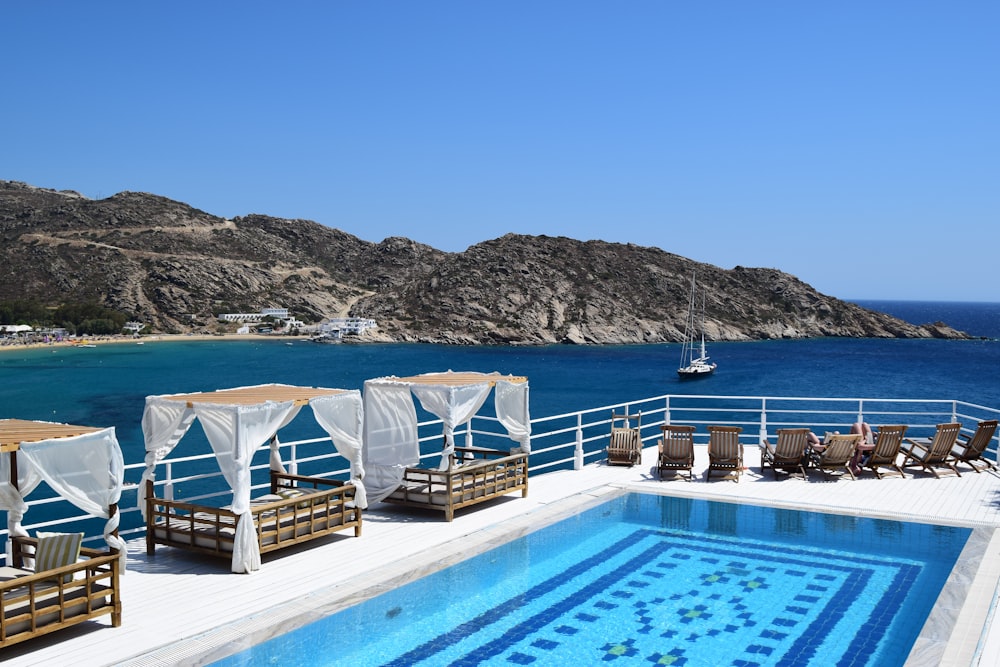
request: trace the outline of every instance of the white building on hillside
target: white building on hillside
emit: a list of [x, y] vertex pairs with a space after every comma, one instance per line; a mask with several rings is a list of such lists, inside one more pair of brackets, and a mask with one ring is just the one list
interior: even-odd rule
[[258, 322], [269, 316], [275, 320], [285, 321], [290, 319], [290, 315], [287, 308], [264, 308], [258, 313], [224, 313], [217, 316], [218, 321], [229, 322], [243, 323], [250, 322]]
[[331, 318], [321, 325], [320, 330], [323, 331], [339, 330], [342, 335], [363, 335], [367, 330], [377, 328], [375, 320], [366, 318]]

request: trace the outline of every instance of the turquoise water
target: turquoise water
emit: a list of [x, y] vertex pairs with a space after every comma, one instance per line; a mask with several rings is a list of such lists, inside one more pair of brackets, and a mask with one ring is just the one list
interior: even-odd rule
[[694, 382], [680, 382], [675, 374], [680, 345], [587, 347], [561, 346], [531, 348], [412, 345], [320, 345], [299, 341], [287, 346], [283, 341], [151, 342], [144, 345], [125, 344], [83, 349], [58, 348], [0, 352], [0, 400], [3, 416], [116, 427], [128, 462], [142, 459], [141, 417], [146, 395], [186, 392], [272, 382], [360, 389], [367, 378], [393, 374], [402, 375], [451, 369], [493, 371], [529, 376], [531, 384], [531, 415], [537, 418], [670, 393], [693, 394], [848, 397], [951, 398], [1000, 407], [1000, 388], [995, 371], [1000, 368], [1000, 341], [886, 340], [821, 339], [815, 340], [712, 344], [711, 355], [720, 364], [715, 376]]
[[970, 530], [647, 495], [629, 494], [214, 664], [218, 667], [253, 667], [278, 664], [342, 665], [617, 664], [696, 665], [902, 665], [969, 534]]

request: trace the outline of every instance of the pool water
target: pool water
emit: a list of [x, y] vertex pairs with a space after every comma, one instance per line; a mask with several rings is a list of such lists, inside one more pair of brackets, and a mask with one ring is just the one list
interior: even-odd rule
[[971, 531], [966, 529], [641, 494], [628, 494], [216, 663], [220, 666], [294, 664], [332, 665], [629, 664], [658, 665], [902, 665]]

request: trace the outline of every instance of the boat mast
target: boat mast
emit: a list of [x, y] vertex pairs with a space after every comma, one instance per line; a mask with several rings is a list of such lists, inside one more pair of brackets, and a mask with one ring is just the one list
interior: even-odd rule
[[694, 358], [694, 347], [696, 300], [696, 287], [695, 274], [692, 274], [691, 285], [691, 289], [689, 297], [689, 305], [685, 327], [684, 340], [682, 346], [682, 351], [680, 367], [683, 368], [689, 366]]
[[700, 360], [706, 360], [707, 358], [705, 344], [705, 330], [704, 326], [705, 316], [705, 302], [706, 298], [704, 290], [702, 293], [702, 307], [699, 327], [701, 335], [701, 349]]

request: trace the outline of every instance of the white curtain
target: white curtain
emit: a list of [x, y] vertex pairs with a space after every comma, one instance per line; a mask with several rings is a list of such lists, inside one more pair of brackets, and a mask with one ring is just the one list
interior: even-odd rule
[[239, 573], [257, 571], [260, 567], [260, 552], [250, 511], [251, 481], [250, 469], [254, 451], [269, 440], [295, 407], [294, 401], [286, 401], [244, 406], [205, 404], [196, 404], [194, 409], [218, 461], [220, 469], [233, 491], [232, 511], [239, 516], [236, 529], [231, 568], [233, 572]]
[[[10, 464], [12, 453], [5, 453], [0, 456], [0, 509], [7, 510], [8, 532], [9, 537], [27, 537], [29, 533], [20, 525], [27, 508], [24, 498], [33, 491], [41, 481], [41, 477], [28, 462], [24, 461], [19, 457], [17, 461], [18, 474], [17, 487], [11, 484]], [[7, 564], [12, 562], [11, 542], [9, 538], [6, 545]]]
[[420, 400], [422, 407], [443, 421], [445, 444], [442, 454], [441, 469], [447, 469], [454, 453], [454, 432], [455, 428], [469, 421], [481, 407], [490, 393], [491, 387], [489, 381], [481, 384], [459, 386], [415, 384], [411, 386], [412, 393]]
[[529, 390], [527, 382], [517, 383], [497, 380], [496, 384], [495, 403], [497, 418], [506, 429], [510, 438], [518, 442], [523, 453], [530, 453], [530, 440], [531, 430], [529, 410]]
[[364, 383], [364, 441], [362, 461], [366, 475], [365, 484], [369, 503], [381, 501], [401, 484], [406, 467], [416, 465], [419, 461], [419, 449], [416, 412], [410, 393], [409, 386], [392, 381], [369, 380]]
[[187, 407], [186, 401], [172, 400], [165, 396], [147, 396], [142, 422], [142, 428], [145, 445], [145, 467], [137, 491], [137, 503], [144, 519], [146, 518], [146, 481], [155, 481], [155, 470], [157, 463], [167, 456], [175, 447], [188, 430], [195, 416], [194, 411]]
[[269, 440], [270, 444], [269, 465], [270, 470], [280, 473], [285, 473], [286, 471], [281, 458], [280, 451], [280, 443], [277, 436], [277, 431], [283, 428], [296, 418], [301, 409], [301, 405], [295, 405], [283, 421], [277, 428], [275, 433]]
[[350, 462], [350, 483], [356, 487], [355, 504], [362, 509], [368, 508], [367, 494], [363, 481], [365, 473], [362, 457], [364, 414], [361, 393], [355, 389], [340, 394], [318, 397], [311, 400], [310, 405], [319, 424], [329, 435], [339, 454]]
[[57, 494], [88, 514], [107, 519], [104, 530], [104, 536], [109, 547], [118, 550], [123, 572], [126, 560], [126, 546], [124, 540], [113, 534], [119, 525], [120, 515], [117, 511], [112, 516], [109, 512], [110, 506], [120, 501], [124, 472], [123, 457], [113, 427], [78, 436], [59, 438], [21, 444], [19, 462], [24, 459]]

